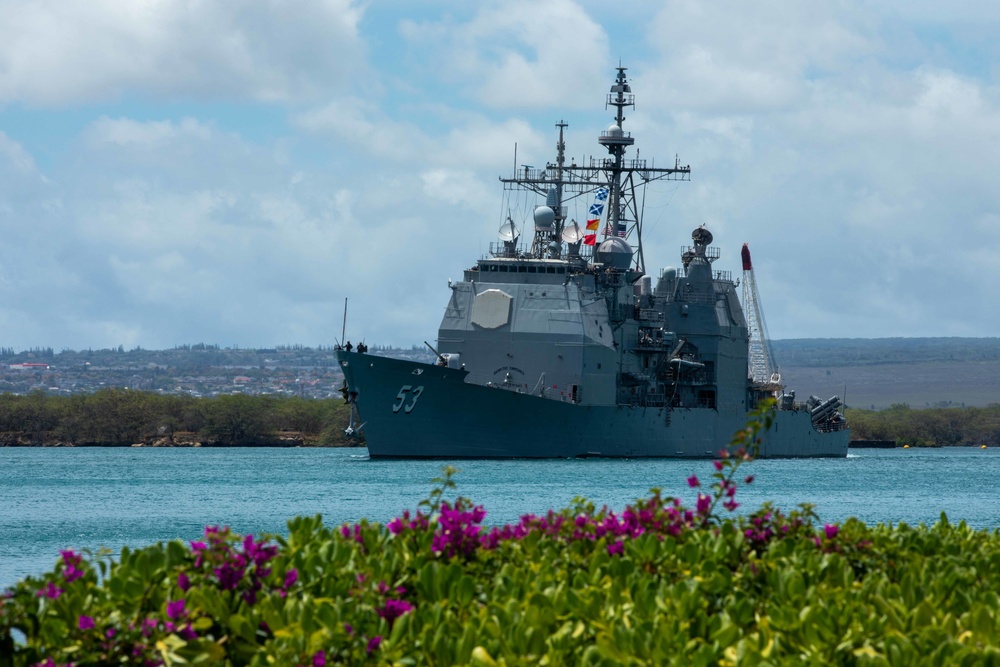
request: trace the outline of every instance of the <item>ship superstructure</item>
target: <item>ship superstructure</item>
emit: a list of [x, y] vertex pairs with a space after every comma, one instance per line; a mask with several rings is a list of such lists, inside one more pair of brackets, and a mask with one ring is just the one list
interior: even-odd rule
[[[802, 406], [776, 382], [762, 382], [748, 373], [751, 331], [730, 273], [713, 268], [720, 254], [709, 229], [698, 227], [681, 253], [680, 266], [660, 269], [654, 277], [647, 272], [642, 241], [641, 188], [654, 180], [690, 180], [691, 169], [677, 160], [667, 168], [626, 155], [636, 140], [624, 129], [625, 111], [635, 103], [624, 67], [619, 67], [606, 104], [615, 111], [613, 124], [597, 138], [608, 156], [566, 164], [563, 122], [559, 122], [556, 161], [542, 168], [524, 167], [502, 181], [505, 191], [534, 191], [542, 202], [532, 211], [530, 238], [522, 245], [517, 222], [509, 215], [500, 228], [500, 240], [453, 285], [437, 338], [437, 364], [422, 364], [338, 351], [352, 400], [367, 424], [364, 431], [371, 457], [414, 457], [714, 456], [744, 423], [748, 412], [765, 396], [780, 398], [775, 428], [764, 438], [762, 456], [846, 456], [848, 433], [836, 397]], [[594, 201], [584, 228], [567, 218], [568, 203], [579, 196]]]

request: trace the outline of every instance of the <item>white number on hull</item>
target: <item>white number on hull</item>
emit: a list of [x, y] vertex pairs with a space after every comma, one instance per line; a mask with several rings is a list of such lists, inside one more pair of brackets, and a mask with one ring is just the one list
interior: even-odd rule
[[396, 398], [399, 401], [393, 405], [392, 409], [393, 413], [398, 413], [403, 407], [406, 402], [406, 396], [408, 392], [412, 394], [410, 402], [405, 406], [404, 413], [409, 414], [414, 408], [418, 399], [424, 390], [424, 386], [418, 386], [415, 388], [410, 385], [404, 385], [398, 393]]

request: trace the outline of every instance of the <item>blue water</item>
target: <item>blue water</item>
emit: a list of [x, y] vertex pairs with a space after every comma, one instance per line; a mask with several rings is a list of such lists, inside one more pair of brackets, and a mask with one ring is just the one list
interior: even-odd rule
[[[283, 533], [288, 517], [321, 513], [329, 525], [366, 518], [384, 522], [425, 498], [445, 461], [370, 461], [362, 449], [276, 449], [0, 448], [0, 590], [27, 575], [39, 574], [53, 567], [60, 549], [135, 546], [174, 538], [195, 539], [205, 525], [224, 524], [241, 533]], [[745, 468], [757, 478], [751, 486], [741, 487], [737, 499], [748, 509], [768, 499], [787, 512], [803, 502], [814, 503], [822, 521], [839, 521], [853, 515], [867, 522], [935, 522], [942, 512], [980, 528], [1000, 528], [1000, 508], [995, 495], [1000, 474], [1000, 450], [960, 449], [856, 450], [847, 459], [755, 461]], [[578, 494], [617, 510], [657, 486], [692, 503], [695, 496], [684, 480], [693, 473], [708, 482], [713, 469], [709, 461], [583, 459], [540, 461], [457, 461], [458, 492], [487, 507], [487, 523], [513, 522], [523, 513], [564, 507]]]

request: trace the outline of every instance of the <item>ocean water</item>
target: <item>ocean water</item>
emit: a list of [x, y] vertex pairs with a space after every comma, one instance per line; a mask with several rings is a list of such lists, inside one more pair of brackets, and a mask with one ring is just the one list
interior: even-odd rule
[[[426, 497], [446, 461], [369, 461], [365, 449], [176, 448], [0, 448], [0, 589], [52, 568], [61, 549], [137, 547], [172, 538], [195, 539], [206, 525], [227, 525], [240, 533], [283, 533], [288, 517], [321, 514], [330, 526], [366, 518], [384, 523]], [[754, 509], [768, 499], [787, 512], [803, 502], [813, 503], [822, 521], [839, 521], [853, 515], [869, 523], [933, 523], [944, 511], [952, 521], [964, 520], [976, 528], [1000, 529], [1000, 507], [996, 494], [1000, 471], [1000, 449], [945, 449], [853, 450], [846, 459], [753, 461], [743, 469], [757, 480], [737, 493], [742, 509]], [[577, 495], [618, 511], [656, 486], [693, 504], [694, 492], [684, 481], [692, 473], [709, 482], [713, 469], [710, 460], [575, 460], [453, 461], [460, 472], [455, 478], [460, 494], [486, 506], [488, 524], [516, 521], [521, 514], [565, 507]]]

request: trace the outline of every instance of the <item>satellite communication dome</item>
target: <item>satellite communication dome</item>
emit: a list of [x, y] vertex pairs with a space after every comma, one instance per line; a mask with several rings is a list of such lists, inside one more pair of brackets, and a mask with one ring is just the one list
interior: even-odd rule
[[706, 246], [711, 244], [713, 240], [713, 235], [708, 229], [701, 225], [692, 232], [692, 240], [698, 245], [704, 245]]
[[632, 258], [632, 248], [624, 239], [617, 237], [611, 237], [602, 242], [598, 247], [595, 256], [596, 260], [614, 269], [625, 270], [630, 267]]
[[607, 134], [610, 136], [615, 137], [619, 137], [623, 136], [623, 131], [621, 127], [616, 123], [614, 123], [608, 127]]
[[508, 220], [506, 223], [502, 224], [498, 231], [499, 238], [504, 241], [512, 241], [516, 239], [518, 235], [518, 231], [512, 220]]
[[555, 219], [555, 212], [548, 206], [537, 206], [534, 211], [534, 222], [536, 231], [544, 231], [551, 228]]
[[563, 242], [571, 244], [580, 242], [583, 238], [583, 233], [575, 219], [571, 224], [565, 226], [561, 237]]

